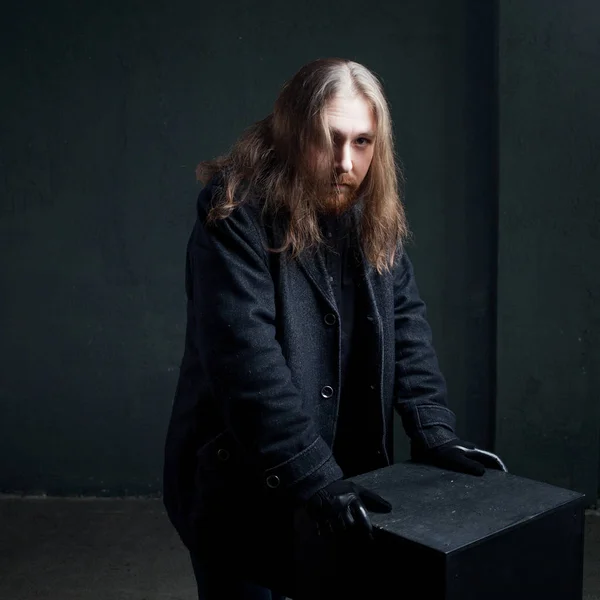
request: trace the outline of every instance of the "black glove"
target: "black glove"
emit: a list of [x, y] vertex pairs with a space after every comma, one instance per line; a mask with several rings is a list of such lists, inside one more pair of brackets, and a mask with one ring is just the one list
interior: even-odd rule
[[474, 444], [459, 439], [455, 439], [433, 448], [425, 448], [413, 443], [412, 452], [412, 459], [418, 462], [430, 464], [445, 469], [477, 476], [483, 476], [485, 468], [501, 470], [506, 472], [507, 468], [499, 457], [492, 453], [476, 447]]
[[367, 511], [386, 513], [390, 512], [392, 508], [390, 503], [377, 494], [355, 483], [345, 480], [338, 480], [328, 485], [314, 494], [306, 503], [306, 512], [316, 525], [317, 535], [326, 535], [330, 533], [355, 532], [372, 538], [372, 525]]

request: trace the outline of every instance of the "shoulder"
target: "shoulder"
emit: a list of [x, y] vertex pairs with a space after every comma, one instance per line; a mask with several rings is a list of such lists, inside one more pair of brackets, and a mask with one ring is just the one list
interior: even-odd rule
[[229, 207], [226, 201], [227, 181], [221, 176], [215, 176], [203, 187], [198, 196], [197, 203], [196, 235], [205, 240], [219, 238], [223, 244], [233, 243], [250, 246], [263, 253], [267, 243], [267, 226], [263, 215], [261, 198], [256, 193], [241, 186], [236, 190], [233, 204]]
[[406, 248], [403, 244], [399, 244], [396, 251], [393, 268], [392, 269], [394, 281], [400, 285], [404, 285], [411, 281], [414, 277], [414, 269]]
[[[264, 201], [259, 193], [254, 189], [249, 188], [248, 185], [243, 182], [236, 187], [234, 194], [234, 205], [223, 220], [231, 218], [236, 219], [248, 217], [258, 221], [262, 219], [262, 209], [264, 205]], [[207, 217], [210, 211], [224, 203], [229, 183], [224, 174], [219, 173], [206, 183], [200, 192], [197, 199], [197, 207], [198, 217]]]

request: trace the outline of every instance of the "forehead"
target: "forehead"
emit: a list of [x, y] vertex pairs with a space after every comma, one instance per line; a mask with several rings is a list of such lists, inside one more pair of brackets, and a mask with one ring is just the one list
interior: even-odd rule
[[325, 108], [325, 120], [328, 128], [335, 131], [339, 134], [350, 137], [355, 135], [375, 132], [376, 126], [375, 117], [371, 105], [362, 95], [354, 94], [341, 94], [333, 97], [328, 103]]

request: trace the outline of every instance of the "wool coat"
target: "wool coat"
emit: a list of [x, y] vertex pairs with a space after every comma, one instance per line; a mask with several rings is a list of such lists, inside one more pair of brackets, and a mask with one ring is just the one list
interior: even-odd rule
[[[270, 251], [282, 242], [283, 223], [262, 212], [260, 198], [251, 195], [227, 217], [208, 226], [205, 221], [222, 181], [213, 178], [198, 195], [196, 221], [188, 241], [186, 263], [187, 323], [184, 351], [165, 445], [164, 464], [164, 503], [172, 523], [189, 549], [207, 548], [229, 522], [229, 544], [237, 544], [236, 536], [253, 535], [269, 520], [275, 532], [285, 529], [276, 519], [326, 485], [344, 475], [332, 452], [340, 401], [340, 314], [320, 250], [307, 251], [294, 260], [286, 253]], [[445, 381], [438, 364], [424, 302], [420, 297], [410, 259], [400, 246], [392, 271], [380, 274], [370, 266], [357, 245], [361, 268], [361, 346], [364, 358], [359, 394], [366, 416], [356, 423], [356, 436], [368, 436], [367, 462], [372, 469], [386, 466], [393, 461], [392, 429], [394, 410], [400, 414], [405, 432], [413, 442], [429, 449], [455, 439], [455, 415], [448, 406]], [[243, 527], [251, 521], [252, 532]]]

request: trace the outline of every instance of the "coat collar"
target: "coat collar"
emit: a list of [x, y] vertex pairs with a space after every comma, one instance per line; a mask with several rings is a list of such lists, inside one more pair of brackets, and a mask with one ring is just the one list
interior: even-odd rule
[[[360, 258], [360, 273], [365, 279], [370, 311], [375, 318], [377, 314], [377, 299], [382, 292], [379, 288], [381, 279], [366, 258], [359, 240], [359, 225], [361, 213], [360, 204], [348, 216], [351, 233], [351, 243]], [[332, 307], [336, 306], [335, 298], [330, 276], [327, 270], [325, 258], [322, 247], [308, 252], [303, 253], [298, 259], [299, 264], [307, 276]]]
[[[359, 241], [359, 226], [362, 209], [359, 202], [352, 210], [352, 214], [348, 215], [350, 221], [349, 225], [352, 232], [352, 244], [358, 251], [361, 265], [360, 270], [365, 279], [368, 298], [369, 310], [370, 315], [376, 319], [378, 313], [377, 306], [385, 291], [381, 289], [382, 279], [366, 258]], [[323, 248], [318, 248], [305, 251], [296, 259], [300, 268], [331, 307], [336, 310], [336, 304], [334, 292], [326, 265], [325, 257]], [[283, 239], [283, 224], [277, 220], [271, 224], [275, 236], [276, 246], [279, 246]]]

